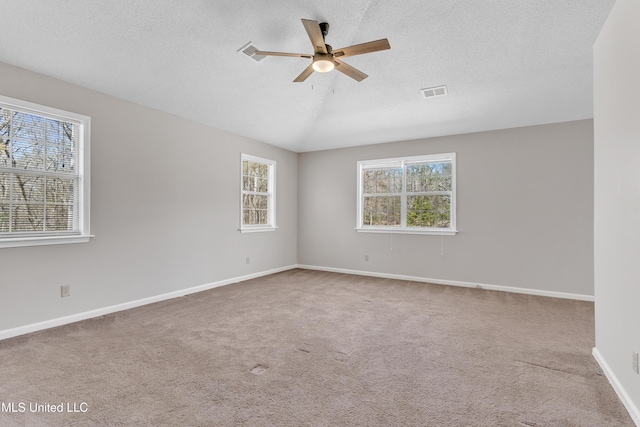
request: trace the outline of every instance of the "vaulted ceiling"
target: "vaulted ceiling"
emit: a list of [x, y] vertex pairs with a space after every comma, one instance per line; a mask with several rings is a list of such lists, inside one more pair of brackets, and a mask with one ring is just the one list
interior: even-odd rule
[[[447, 0], [239, 0], [0, 0], [0, 61], [12, 64], [260, 141], [299, 152], [592, 118], [592, 46], [615, 0]], [[313, 75], [303, 83], [291, 82], [310, 63], [306, 58], [267, 57], [258, 62], [238, 50], [251, 41], [258, 49], [313, 54], [313, 49], [300, 18], [331, 23], [326, 42], [336, 48], [388, 37], [392, 49], [344, 59], [370, 76], [360, 83], [337, 71]], [[420, 89], [447, 85], [449, 96], [424, 98]]]

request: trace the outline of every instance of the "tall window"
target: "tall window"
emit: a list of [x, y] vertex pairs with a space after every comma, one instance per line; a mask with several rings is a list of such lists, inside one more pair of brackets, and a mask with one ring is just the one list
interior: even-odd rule
[[89, 118], [84, 116], [5, 97], [0, 97], [0, 247], [83, 242], [89, 239], [88, 145], [89, 141]]
[[414, 233], [435, 234], [452, 234], [456, 233], [455, 214], [455, 152], [445, 154], [362, 161], [358, 162], [358, 188], [357, 231]]
[[265, 159], [253, 156], [241, 154], [241, 232], [264, 231], [272, 231], [276, 229], [275, 212], [275, 169], [276, 165], [275, 161]]

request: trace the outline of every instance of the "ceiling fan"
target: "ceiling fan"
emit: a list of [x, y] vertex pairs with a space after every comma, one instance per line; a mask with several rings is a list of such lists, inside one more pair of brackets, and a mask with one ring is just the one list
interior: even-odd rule
[[318, 23], [318, 21], [302, 19], [302, 22], [314, 48], [314, 54], [303, 54], [279, 52], [261, 51], [256, 51], [255, 55], [300, 57], [312, 59], [312, 62], [293, 82], [303, 82], [315, 71], [323, 73], [328, 72], [335, 69], [352, 78], [359, 82], [368, 77], [368, 75], [353, 67], [341, 61], [342, 58], [383, 50], [391, 49], [387, 38], [333, 50], [331, 46], [325, 43], [325, 37], [328, 33], [330, 27], [328, 23]]

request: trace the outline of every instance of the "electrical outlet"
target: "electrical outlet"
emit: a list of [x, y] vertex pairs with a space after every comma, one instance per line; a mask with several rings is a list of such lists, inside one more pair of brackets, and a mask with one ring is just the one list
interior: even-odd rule
[[633, 371], [637, 374], [640, 374], [639, 361], [639, 356], [638, 352], [636, 352], [632, 351], [632, 367]]
[[364, 255], [364, 261], [369, 261], [369, 255]]
[[246, 257], [246, 264], [250, 264], [250, 258], [248, 257]]
[[70, 295], [70, 285], [63, 285], [60, 287], [61, 293], [61, 297], [69, 297]]

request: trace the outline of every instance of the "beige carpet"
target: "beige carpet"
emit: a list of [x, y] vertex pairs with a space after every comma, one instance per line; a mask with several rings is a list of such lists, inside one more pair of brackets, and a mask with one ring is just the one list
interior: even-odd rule
[[[455, 426], [634, 426], [632, 421], [590, 354], [594, 343], [593, 303], [303, 270], [294, 270], [0, 342], [0, 401], [6, 410], [11, 402], [18, 413], [0, 413], [0, 426]], [[30, 412], [63, 403], [63, 413]]]

